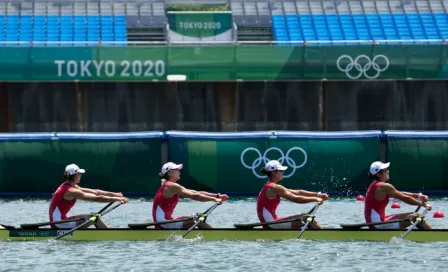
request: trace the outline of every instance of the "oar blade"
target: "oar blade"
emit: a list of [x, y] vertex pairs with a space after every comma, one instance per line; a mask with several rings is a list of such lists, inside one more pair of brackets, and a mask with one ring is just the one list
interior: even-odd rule
[[17, 229], [13, 226], [5, 225], [4, 224], [0, 224], [0, 229], [3, 229], [10, 230]]

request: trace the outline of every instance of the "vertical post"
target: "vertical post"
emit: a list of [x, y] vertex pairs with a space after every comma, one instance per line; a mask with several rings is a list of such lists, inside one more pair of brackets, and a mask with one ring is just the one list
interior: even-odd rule
[[318, 114], [320, 122], [320, 130], [322, 131], [326, 131], [328, 130], [327, 117], [327, 94], [325, 86], [326, 79], [322, 79], [320, 82], [319, 91], [318, 89], [319, 101], [319, 112]]
[[10, 103], [11, 104], [9, 92], [8, 87], [8, 83], [3, 83], [1, 84], [0, 85], [0, 132], [11, 132], [12, 130], [11, 109]]
[[161, 145], [161, 161], [162, 165], [166, 163], [167, 161], [168, 163], [168, 145], [167, 141], [163, 140], [162, 144]]
[[238, 131], [240, 127], [239, 120], [239, 115], [238, 117], [239, 112], [240, 96], [240, 85], [242, 82], [242, 80], [238, 80], [236, 81], [235, 90], [234, 117], [234, 124], [233, 128], [234, 132], [236, 132]]
[[88, 119], [87, 115], [88, 107], [88, 102], [85, 88], [79, 84], [79, 80], [75, 80], [76, 96], [76, 112], [77, 116], [78, 128], [79, 132], [83, 132], [88, 131]]
[[224, 132], [230, 132], [234, 131], [235, 127], [234, 125], [235, 121], [235, 93], [234, 91], [235, 87], [235, 83], [231, 82], [217, 82], [218, 86], [217, 90], [218, 92], [219, 105], [221, 120], [221, 130]]

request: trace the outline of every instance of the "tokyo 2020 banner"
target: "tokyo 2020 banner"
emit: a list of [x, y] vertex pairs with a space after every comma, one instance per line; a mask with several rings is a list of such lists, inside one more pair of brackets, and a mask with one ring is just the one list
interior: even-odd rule
[[141, 81], [166, 80], [169, 74], [185, 75], [188, 80], [212, 81], [229, 80], [368, 80], [391, 79], [427, 79], [448, 78], [447, 47], [442, 45], [389, 45], [307, 46], [303, 47], [267, 45], [237, 46], [180, 46], [171, 46], [131, 47], [42, 48], [0, 47], [0, 80], [15, 81], [84, 81]]

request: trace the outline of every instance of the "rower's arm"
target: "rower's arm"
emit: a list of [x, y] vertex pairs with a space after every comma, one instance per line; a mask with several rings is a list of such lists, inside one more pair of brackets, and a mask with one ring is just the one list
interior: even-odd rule
[[76, 188], [86, 193], [88, 193], [98, 195], [114, 197], [119, 196], [123, 196], [119, 193], [115, 193], [101, 190], [97, 189], [81, 188], [83, 187], [77, 186]]
[[217, 199], [216, 197], [210, 196], [197, 191], [191, 190], [188, 189], [180, 185], [175, 183], [168, 184], [169, 188], [169, 189], [183, 197], [189, 198], [194, 200], [203, 202], [212, 201], [216, 201]]
[[407, 194], [399, 191], [392, 185], [388, 183], [385, 183], [378, 186], [378, 189], [382, 192], [387, 194], [391, 197], [401, 200], [409, 205], [424, 206], [426, 205], [422, 201], [418, 200], [411, 195], [412, 194]]
[[414, 198], [418, 198], [420, 195], [417, 193], [402, 192], [400, 193], [402, 193], [409, 196]]
[[215, 193], [216, 194], [213, 194], [208, 192], [202, 191], [195, 191], [204, 195], [206, 195], [212, 197], [216, 197], [219, 195]]
[[309, 197], [318, 197], [318, 193], [314, 192], [312, 192], [304, 190], [297, 190], [287, 189], [287, 190], [296, 195], [299, 195]]
[[68, 190], [65, 195], [64, 198], [73, 199], [80, 199], [88, 201], [98, 202], [102, 202], [104, 203], [116, 201], [121, 201], [121, 197], [115, 197], [99, 195], [94, 194], [82, 191], [82, 190], [71, 188], [73, 189]]
[[210, 197], [219, 198], [223, 200], [223, 201], [227, 201], [229, 198], [226, 194], [212, 193], [207, 192], [203, 191], [197, 191], [200, 193], [204, 195], [206, 195]]
[[306, 196], [294, 194], [284, 187], [280, 185], [277, 185], [272, 187], [276, 193], [279, 196], [296, 203], [301, 203], [319, 202], [321, 199], [317, 197]]

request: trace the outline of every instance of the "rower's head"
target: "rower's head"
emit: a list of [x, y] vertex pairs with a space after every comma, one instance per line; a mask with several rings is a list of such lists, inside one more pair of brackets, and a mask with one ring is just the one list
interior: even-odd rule
[[161, 172], [158, 174], [159, 176], [162, 180], [162, 182], [167, 180], [173, 182], [175, 182], [179, 180], [180, 178], [180, 171], [183, 167], [183, 164], [176, 164], [172, 162], [168, 162], [162, 166]]
[[281, 181], [283, 177], [283, 172], [289, 167], [285, 166], [282, 166], [279, 161], [275, 160], [270, 160], [261, 170], [261, 172], [267, 176], [270, 181], [277, 182]]
[[80, 180], [83, 173], [84, 175], [85, 171], [84, 169], [80, 169], [78, 165], [74, 164], [71, 164], [66, 166], [64, 174], [64, 177], [66, 181], [72, 181], [76, 183], [76, 184], [79, 183]]
[[376, 161], [372, 163], [369, 170], [369, 177], [371, 181], [375, 180], [383, 182], [389, 180], [389, 170], [390, 162], [384, 163], [383, 163], [379, 161]]

